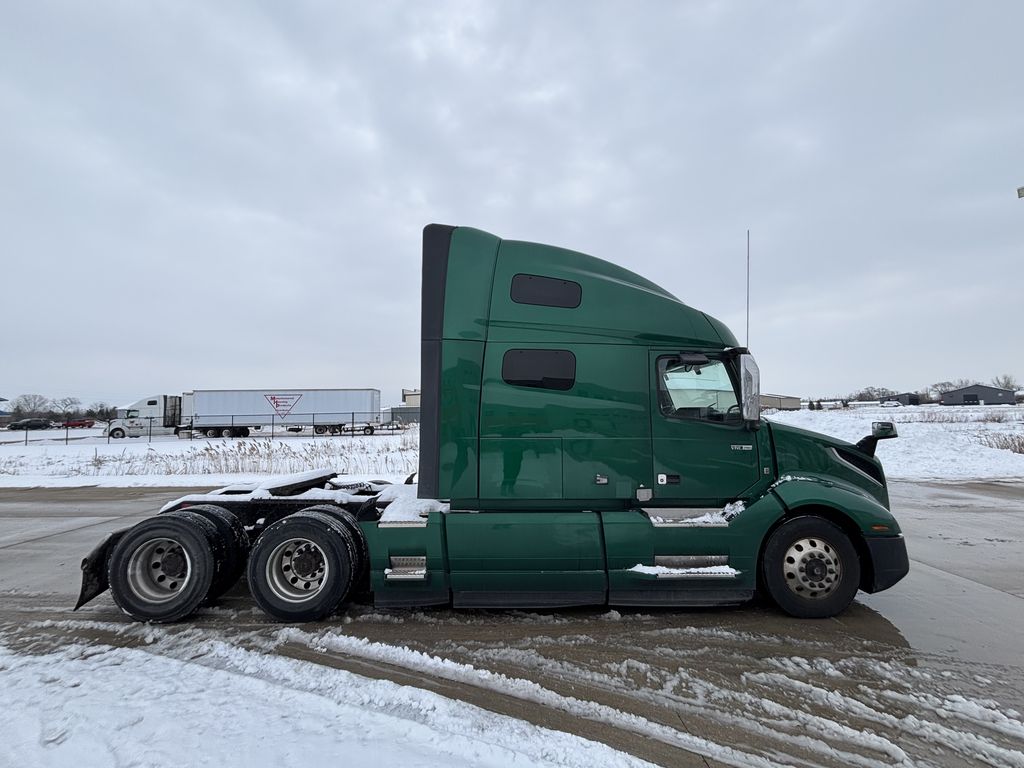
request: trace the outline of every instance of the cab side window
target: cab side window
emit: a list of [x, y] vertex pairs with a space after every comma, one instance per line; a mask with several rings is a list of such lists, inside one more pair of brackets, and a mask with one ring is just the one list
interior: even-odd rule
[[658, 360], [658, 392], [660, 409], [663, 415], [671, 418], [723, 422], [742, 422], [742, 415], [735, 387], [727, 365], [721, 360], [707, 359], [703, 362], [684, 361], [676, 357], [663, 357]]

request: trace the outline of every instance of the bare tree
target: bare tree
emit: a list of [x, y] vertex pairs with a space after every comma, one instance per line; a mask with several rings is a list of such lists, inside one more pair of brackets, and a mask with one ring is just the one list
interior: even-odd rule
[[860, 391], [849, 395], [849, 400], [860, 401], [879, 401], [898, 394], [896, 391], [883, 387], [867, 387]]
[[1015, 377], [1010, 374], [1005, 374], [1003, 375], [994, 377], [992, 380], [992, 385], [998, 388], [1010, 390], [1015, 392], [1021, 388]]
[[49, 399], [44, 396], [37, 394], [23, 394], [14, 398], [10, 404], [11, 413], [16, 416], [36, 416], [46, 411], [49, 407], [50, 403]]
[[929, 386], [928, 390], [932, 393], [936, 400], [940, 399], [942, 394], [955, 390], [971, 386], [979, 383], [977, 380], [961, 378], [951, 381], [938, 382]]
[[116, 414], [116, 408], [103, 402], [95, 402], [85, 411], [88, 417], [97, 419], [103, 421], [110, 421]]
[[81, 404], [80, 399], [73, 397], [65, 397], [53, 400], [51, 404], [53, 408], [61, 413], [65, 417], [77, 412]]

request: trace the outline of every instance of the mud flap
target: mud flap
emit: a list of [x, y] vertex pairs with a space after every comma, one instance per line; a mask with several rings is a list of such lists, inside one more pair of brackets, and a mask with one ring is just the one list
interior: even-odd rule
[[108, 579], [107, 564], [110, 552], [120, 539], [131, 528], [125, 528], [108, 534], [81, 562], [82, 582], [79, 598], [73, 610], [77, 610], [108, 589], [109, 585]]

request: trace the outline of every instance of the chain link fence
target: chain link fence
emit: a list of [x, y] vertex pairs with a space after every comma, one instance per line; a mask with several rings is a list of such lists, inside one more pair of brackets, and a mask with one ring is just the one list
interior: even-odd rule
[[[103, 436], [108, 443], [124, 439], [142, 439], [147, 442], [171, 436], [189, 440], [258, 437], [272, 438], [294, 436], [312, 437], [365, 436], [400, 433], [412, 425], [419, 424], [420, 408], [393, 408], [378, 412], [368, 412], [260, 414], [205, 414], [184, 420], [180, 423], [169, 423], [161, 416], [152, 416], [115, 419], [103, 426]], [[29, 444], [31, 434], [39, 434], [38, 440], [54, 441], [52, 431], [61, 430], [64, 444], [95, 435], [79, 435], [82, 429], [65, 425], [7, 430], [7, 434], [23, 432], [18, 440], [0, 440], [4, 444], [18, 443]]]

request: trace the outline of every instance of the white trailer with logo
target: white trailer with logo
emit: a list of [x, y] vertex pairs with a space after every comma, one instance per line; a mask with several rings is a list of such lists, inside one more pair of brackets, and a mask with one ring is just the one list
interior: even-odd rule
[[184, 393], [182, 401], [182, 428], [211, 437], [231, 437], [246, 436], [254, 429], [274, 431], [281, 428], [297, 432], [307, 428], [318, 434], [362, 433], [371, 436], [380, 425], [380, 391], [376, 389], [311, 389], [278, 388], [242, 390], [196, 390]]
[[380, 391], [376, 389], [318, 389], [277, 388], [242, 390], [194, 390], [180, 395], [162, 395], [145, 398], [118, 410], [118, 417], [110, 422], [107, 433], [113, 438], [174, 434], [185, 436], [200, 434], [210, 437], [246, 437], [256, 430], [271, 433], [281, 429], [292, 431], [310, 430], [317, 434], [373, 434], [381, 425]]

